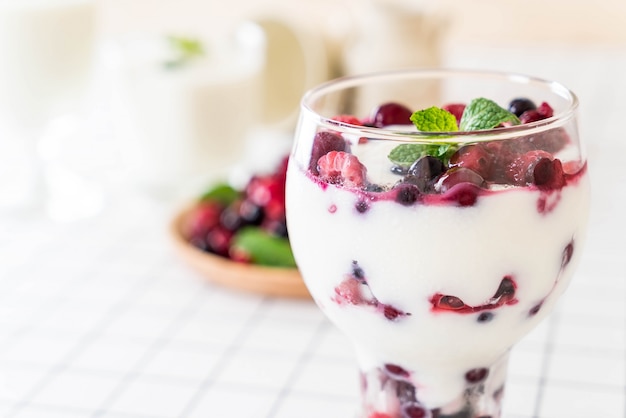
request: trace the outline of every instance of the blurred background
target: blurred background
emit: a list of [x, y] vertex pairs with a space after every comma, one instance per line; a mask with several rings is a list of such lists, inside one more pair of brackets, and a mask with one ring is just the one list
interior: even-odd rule
[[[182, 202], [219, 177], [241, 185], [252, 172], [274, 165], [277, 157], [288, 150], [301, 96], [311, 86], [338, 76], [393, 68], [450, 66], [466, 68], [486, 68], [527, 73], [561, 81], [588, 100], [586, 86], [577, 89], [580, 69], [556, 63], [580, 56], [588, 78], [601, 77], [602, 66], [593, 65], [593, 57], [623, 54], [626, 36], [622, 23], [626, 15], [626, 3], [616, 0], [599, 0], [592, 5], [576, 1], [508, 1], [478, 0], [463, 6], [453, 1], [353, 0], [308, 2], [232, 0], [228, 5], [214, 1], [192, 0], [171, 1], [163, 0], [7, 0], [1, 6], [0, 61], [6, 64], [0, 74], [0, 128], [4, 173], [12, 181], [0, 183], [7, 192], [0, 201], [0, 208], [36, 208], [59, 220], [92, 216], [119, 190], [132, 190], [171, 202]], [[582, 99], [583, 109], [592, 101]]]

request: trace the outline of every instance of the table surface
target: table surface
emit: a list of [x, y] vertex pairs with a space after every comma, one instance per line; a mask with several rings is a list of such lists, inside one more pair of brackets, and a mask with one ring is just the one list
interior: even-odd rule
[[[358, 389], [355, 361], [349, 344], [322, 315], [312, 302], [238, 293], [208, 283], [177, 258], [168, 239], [167, 227], [174, 206], [122, 187], [118, 190], [107, 189], [106, 208], [99, 216], [76, 223], [56, 223], [41, 219], [0, 218], [0, 417], [52, 417], [152, 418], [169, 417], [263, 418], [352, 418]], [[592, 213], [588, 240], [579, 270], [554, 313], [512, 350], [504, 418], [622, 418], [626, 416], [626, 216], [626, 172], [620, 161], [626, 150], [621, 122], [626, 114], [626, 50], [610, 48], [561, 48], [548, 45], [532, 49], [451, 47], [445, 65], [524, 72], [560, 80], [579, 93], [581, 104], [581, 133], [587, 141], [593, 189]]]

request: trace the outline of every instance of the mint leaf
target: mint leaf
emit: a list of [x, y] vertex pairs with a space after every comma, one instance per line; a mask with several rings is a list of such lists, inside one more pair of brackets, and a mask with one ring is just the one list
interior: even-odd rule
[[167, 37], [167, 40], [173, 53], [173, 58], [165, 61], [164, 66], [169, 69], [172, 69], [180, 67], [199, 57], [204, 56], [205, 52], [203, 44], [197, 39], [171, 35]]
[[434, 106], [427, 109], [414, 112], [411, 116], [410, 119], [417, 128], [419, 130], [423, 132], [435, 132], [458, 131], [458, 128], [455, 116], [446, 110]]
[[229, 205], [238, 198], [240, 197], [241, 193], [233, 188], [229, 185], [224, 183], [220, 183], [213, 186], [208, 190], [201, 195], [200, 201], [216, 201], [225, 206]]
[[247, 227], [240, 230], [233, 239], [232, 247], [236, 251], [242, 251], [250, 256], [252, 263], [260, 265], [280, 267], [296, 267], [296, 265], [288, 239], [272, 235], [264, 231], [258, 227]]
[[388, 156], [389, 160], [393, 163], [400, 166], [408, 166], [420, 158], [426, 155], [437, 157], [446, 164], [450, 157], [456, 151], [457, 146], [450, 143], [433, 143], [431, 144], [402, 144], [392, 149]]
[[466, 107], [463, 113], [460, 123], [460, 129], [463, 131], [471, 131], [488, 129], [492, 129], [504, 123], [510, 123], [514, 125], [520, 124], [520, 120], [514, 114], [503, 108], [493, 101], [485, 98], [478, 98], [471, 101]]

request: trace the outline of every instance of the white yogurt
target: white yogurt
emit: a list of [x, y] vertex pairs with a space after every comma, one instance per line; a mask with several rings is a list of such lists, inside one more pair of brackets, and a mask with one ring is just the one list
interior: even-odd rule
[[[479, 368], [488, 368], [499, 361], [505, 361], [508, 350], [546, 315], [567, 286], [581, 253], [588, 210], [588, 179], [586, 173], [572, 180], [559, 191], [552, 192], [549, 199], [559, 199], [555, 209], [546, 213], [538, 213], [537, 206], [543, 192], [526, 188], [512, 188], [479, 196], [474, 206], [414, 204], [408, 207], [391, 200], [371, 201], [367, 211], [360, 213], [355, 209], [360, 194], [332, 185], [320, 184], [293, 161], [289, 165], [287, 188], [287, 217], [291, 244], [300, 270], [314, 298], [324, 312], [355, 344], [362, 370], [381, 368], [385, 364], [398, 365], [411, 373], [410, 381], [418, 389], [420, 402], [431, 409], [448, 405], [463, 394], [466, 372]], [[504, 276], [512, 277], [517, 286], [515, 296], [517, 303], [487, 310], [495, 315], [489, 322], [477, 322], [480, 312], [461, 314], [449, 311], [434, 311], [430, 300], [434, 294], [454, 295], [470, 306], [480, 306], [492, 298]], [[361, 267], [372, 294], [379, 302], [410, 314], [392, 321], [371, 306], [336, 303], [335, 288], [351, 274], [353, 260]], [[564, 250], [572, 240], [574, 244], [573, 259], [561, 269]], [[368, 160], [368, 173], [383, 172], [389, 168], [376, 170]], [[541, 307], [535, 316], [528, 313], [541, 302]], [[366, 146], [360, 145], [358, 152], [361, 157]], [[500, 387], [505, 378], [498, 377]]]

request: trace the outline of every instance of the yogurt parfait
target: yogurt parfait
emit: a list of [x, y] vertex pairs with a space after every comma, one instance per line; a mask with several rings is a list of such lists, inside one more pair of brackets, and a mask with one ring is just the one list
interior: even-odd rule
[[570, 281], [583, 249], [589, 204], [589, 184], [586, 158], [579, 140], [576, 123], [577, 97], [560, 84], [520, 75], [463, 71], [403, 71], [342, 78], [325, 84], [305, 94], [287, 175], [286, 201], [288, 232], [296, 261], [311, 294], [322, 311], [353, 342], [361, 378], [362, 401], [359, 418], [500, 418], [510, 349], [549, 314]]

